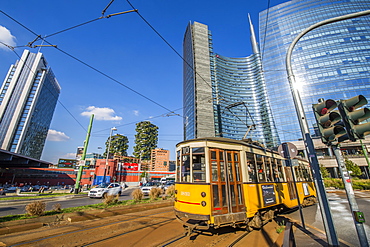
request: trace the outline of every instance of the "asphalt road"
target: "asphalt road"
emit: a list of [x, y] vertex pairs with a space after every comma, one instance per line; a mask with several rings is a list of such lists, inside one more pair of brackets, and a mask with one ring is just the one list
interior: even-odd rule
[[[51, 200], [45, 200], [46, 204], [46, 210], [48, 211], [53, 209], [53, 205], [59, 203], [61, 206], [61, 208], [67, 208], [94, 204], [101, 203], [103, 200], [95, 198], [93, 199], [89, 198], [86, 193], [86, 195], [82, 195], [77, 197], [71, 198], [62, 197]], [[10, 215], [25, 214], [25, 207], [30, 201], [21, 201], [14, 201], [8, 202], [4, 201], [0, 202], [0, 217]], [[131, 197], [131, 193], [135, 188], [126, 188], [123, 192], [119, 199], [120, 201], [124, 200], [128, 200], [132, 199]]]

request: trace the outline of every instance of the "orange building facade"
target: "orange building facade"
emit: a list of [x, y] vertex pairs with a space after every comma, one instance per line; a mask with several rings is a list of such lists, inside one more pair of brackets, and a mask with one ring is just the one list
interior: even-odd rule
[[151, 163], [150, 170], [153, 171], [169, 171], [170, 163], [170, 152], [169, 150], [159, 149], [153, 149], [151, 153]]

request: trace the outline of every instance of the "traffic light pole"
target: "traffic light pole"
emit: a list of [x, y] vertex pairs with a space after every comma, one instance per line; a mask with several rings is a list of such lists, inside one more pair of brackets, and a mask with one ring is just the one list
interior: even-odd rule
[[295, 86], [295, 80], [291, 64], [291, 58], [293, 49], [296, 44], [304, 35], [312, 30], [321, 26], [329, 24], [335, 22], [358, 17], [368, 15], [370, 14], [370, 10], [366, 10], [368, 11], [364, 11], [346, 15], [333, 18], [322, 21], [315, 24], [302, 31], [292, 42], [288, 49], [286, 57], [286, 67], [290, 86], [297, 114], [303, 137], [305, 141], [306, 149], [310, 160], [311, 166], [313, 173], [317, 190], [318, 198], [321, 210], [324, 225], [327, 236], [328, 244], [331, 246], [339, 246], [338, 238], [335, 230], [328, 202], [324, 185], [322, 181], [319, 165], [314, 147], [311, 136], [309, 130], [307, 120], [304, 111], [302, 103], [298, 90]]
[[333, 145], [332, 148], [334, 152], [338, 165], [344, 186], [346, 191], [347, 197], [350, 207], [354, 221], [355, 226], [360, 244], [361, 247], [368, 247], [369, 245], [367, 239], [365, 230], [363, 225], [364, 219], [363, 214], [360, 212], [356, 201], [349, 173], [348, 172], [342, 155], [337, 145]]

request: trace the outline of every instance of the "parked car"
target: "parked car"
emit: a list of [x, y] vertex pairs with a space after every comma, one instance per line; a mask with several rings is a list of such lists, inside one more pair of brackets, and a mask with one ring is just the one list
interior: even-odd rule
[[11, 186], [13, 187], [9, 187], [5, 189], [5, 192], [8, 193], [15, 193], [17, 188], [18, 187]]
[[150, 191], [153, 187], [158, 187], [157, 184], [158, 183], [152, 182], [148, 182], [144, 184], [141, 188], [142, 193], [145, 195], [149, 195]]
[[91, 189], [88, 193], [88, 196], [91, 198], [102, 198], [106, 196], [107, 195], [121, 195], [122, 191], [122, 188], [119, 183], [112, 183], [108, 184], [101, 184], [96, 187]]

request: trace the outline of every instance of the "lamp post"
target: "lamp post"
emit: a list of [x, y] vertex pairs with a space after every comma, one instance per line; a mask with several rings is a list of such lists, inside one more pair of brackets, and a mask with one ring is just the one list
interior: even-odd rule
[[106, 179], [106, 175], [107, 171], [108, 162], [110, 150], [111, 141], [112, 137], [112, 132], [117, 130], [114, 126], [112, 129], [111, 127], [110, 134], [108, 144], [107, 152], [106, 156], [106, 160], [105, 164], [104, 171], [103, 183], [105, 183]]

